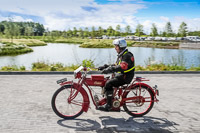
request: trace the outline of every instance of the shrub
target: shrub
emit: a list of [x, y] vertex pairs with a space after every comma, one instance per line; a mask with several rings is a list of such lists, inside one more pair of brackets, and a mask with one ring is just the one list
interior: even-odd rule
[[43, 62], [35, 62], [37, 63], [32, 63], [32, 71], [49, 71], [50, 69], [50, 67], [47, 63]]
[[25, 66], [23, 66], [19, 67], [15, 65], [10, 65], [12, 66], [8, 65], [10, 66], [5, 66], [1, 67], [0, 71], [1, 70], [2, 71], [25, 71], [26, 70]]
[[94, 62], [95, 61], [85, 59], [85, 60], [82, 61], [82, 65], [86, 67], [94, 68], [95, 67]]

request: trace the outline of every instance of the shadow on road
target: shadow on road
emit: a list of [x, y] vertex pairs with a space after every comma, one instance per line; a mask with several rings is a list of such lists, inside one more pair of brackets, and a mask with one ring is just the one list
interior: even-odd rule
[[128, 119], [120, 118], [115, 118], [108, 116], [102, 116], [104, 117], [99, 117], [101, 121], [101, 124], [96, 121], [89, 119], [82, 119], [66, 120], [64, 119], [60, 120], [59, 119], [57, 123], [61, 126], [74, 129], [77, 131], [93, 131], [99, 133], [103, 133], [122, 132], [136, 132], [145, 133], [149, 132], [158, 133], [167, 133], [178, 132], [178, 131], [175, 126], [175, 125], [179, 125], [177, 124], [169, 121], [165, 118], [164, 118], [146, 117], [148, 116], [137, 118], [129, 117]]
[[89, 119], [75, 119], [69, 120], [61, 119], [63, 120], [58, 120], [57, 123], [61, 126], [69, 128], [72, 128], [76, 130], [77, 131], [91, 131], [96, 130], [101, 128], [101, 125], [96, 121]]

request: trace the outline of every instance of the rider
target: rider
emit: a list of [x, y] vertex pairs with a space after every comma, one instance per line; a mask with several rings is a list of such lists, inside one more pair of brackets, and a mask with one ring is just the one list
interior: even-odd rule
[[99, 106], [98, 108], [99, 110], [108, 111], [112, 110], [112, 105], [113, 91], [113, 87], [117, 87], [121, 86], [125, 84], [129, 84], [132, 80], [134, 76], [135, 66], [134, 57], [132, 53], [126, 49], [127, 45], [126, 41], [123, 39], [115, 39], [113, 42], [114, 46], [115, 44], [115, 49], [118, 54], [118, 58], [117, 59], [116, 64], [110, 66], [106, 64], [105, 65], [98, 68], [99, 70], [103, 70], [102, 73], [105, 74], [116, 72], [117, 72], [114, 78], [106, 82], [105, 89], [105, 91], [107, 99], [107, 104], [102, 106]]

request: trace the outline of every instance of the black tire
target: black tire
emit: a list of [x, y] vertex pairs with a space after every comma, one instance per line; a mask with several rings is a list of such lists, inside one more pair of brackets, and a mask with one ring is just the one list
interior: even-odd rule
[[[145, 86], [141, 86], [141, 90], [143, 90], [143, 92], [146, 91], [145, 93], [147, 92], [150, 98], [151, 102], [132, 102], [129, 104], [128, 101], [124, 103], [123, 107], [126, 112], [127, 113], [132, 116], [135, 117], [141, 117], [147, 114], [152, 108], [154, 104], [154, 92], [153, 94], [152, 90]], [[134, 97], [138, 96], [137, 94], [136, 96], [136, 92], [134, 93], [134, 91], [137, 91], [138, 87], [139, 89], [139, 86], [135, 86], [135, 87], [131, 89], [131, 91], [126, 92], [125, 96], [123, 97], [126, 98], [130, 97]], [[141, 108], [139, 107], [144, 107], [144, 111], [142, 111], [138, 112], [137, 109]], [[143, 104], [147, 103], [148, 106], [147, 108], [143, 106], [147, 106]], [[130, 106], [131, 103], [131, 106], [135, 106], [134, 105], [136, 106], [132, 108], [128, 106]], [[132, 92], [133, 94], [131, 94]], [[149, 106], [148, 104], [149, 103]]]
[[[53, 96], [52, 99], [51, 103], [53, 111], [60, 117], [66, 119], [73, 119], [79, 116], [83, 113], [83, 108], [82, 108], [83, 106], [79, 106], [84, 103], [83, 95], [79, 92], [78, 92], [77, 96], [71, 101], [75, 100], [73, 101], [81, 101], [76, 103], [80, 104], [80, 105], [75, 105], [75, 104], [71, 103], [68, 102], [68, 97], [69, 99], [70, 92], [72, 92], [74, 91], [73, 95], [74, 94], [75, 94], [77, 89], [72, 87], [70, 86], [72, 85], [67, 85], [63, 86], [56, 91]], [[64, 93], [66, 94], [63, 94], [64, 96], [64, 98], [60, 98], [63, 92]], [[62, 107], [63, 109], [65, 111], [61, 111]], [[63, 108], [63, 105], [65, 106], [67, 106]], [[61, 100], [58, 102], [56, 101]], [[74, 105], [76, 106], [73, 106], [73, 107], [71, 106]], [[73, 108], [74, 107], [75, 107], [74, 110]], [[66, 91], [66, 93], [64, 92]], [[71, 107], [72, 107], [72, 108], [71, 110]], [[78, 100], [79, 99], [81, 100]]]

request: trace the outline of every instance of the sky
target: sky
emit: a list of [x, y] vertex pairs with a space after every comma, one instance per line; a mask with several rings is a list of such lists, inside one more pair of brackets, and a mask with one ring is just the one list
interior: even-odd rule
[[94, 26], [97, 28], [100, 26], [104, 28], [111, 26], [115, 29], [117, 25], [120, 25], [122, 30], [128, 25], [130, 25], [133, 32], [138, 24], [143, 24], [145, 33], [149, 34], [151, 30], [152, 23], [155, 23], [159, 31], [163, 31], [167, 22], [171, 22], [172, 27], [175, 33], [177, 32], [179, 27], [182, 22], [186, 23], [189, 31], [200, 30], [200, 0], [147, 0], [83, 0], [0, 0], [0, 21], [8, 20], [10, 19], [17, 22], [28, 22], [26, 21], [38, 22], [42, 24], [51, 31], [52, 30], [68, 30], [69, 28], [73, 29], [73, 27], [80, 28], [90, 27]]

